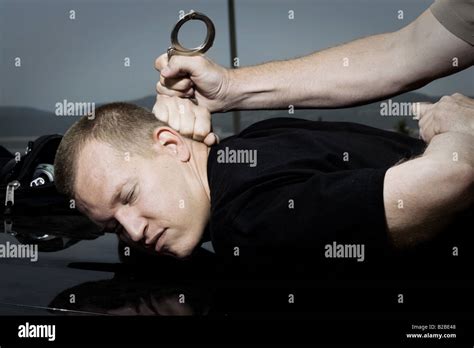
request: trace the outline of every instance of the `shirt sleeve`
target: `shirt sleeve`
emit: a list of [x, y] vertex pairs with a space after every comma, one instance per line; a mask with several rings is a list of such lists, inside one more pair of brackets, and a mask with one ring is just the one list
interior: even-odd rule
[[256, 250], [307, 251], [322, 258], [326, 245], [335, 242], [339, 244], [364, 244], [366, 255], [384, 254], [391, 248], [388, 238], [383, 196], [384, 180], [386, 169], [362, 169], [325, 173], [321, 172], [309, 174], [306, 178], [288, 175], [263, 182], [250, 188], [234, 199], [226, 218], [227, 242], [229, 247], [234, 246]]
[[430, 10], [437, 20], [449, 31], [458, 37], [471, 45], [474, 45], [474, 0], [437, 0], [431, 5]]

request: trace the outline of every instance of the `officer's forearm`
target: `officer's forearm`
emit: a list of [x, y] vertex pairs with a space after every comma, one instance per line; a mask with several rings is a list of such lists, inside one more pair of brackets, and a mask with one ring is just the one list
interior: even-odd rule
[[445, 29], [428, 10], [409, 25], [395, 32], [371, 36], [318, 52], [293, 60], [273, 62], [246, 68], [241, 68], [230, 71], [230, 81], [226, 109], [243, 109], [286, 108], [290, 105], [302, 108], [327, 108], [346, 107], [368, 103], [419, 88], [437, 78], [455, 73], [474, 64], [474, 48]]
[[302, 108], [327, 108], [351, 106], [368, 102], [401, 92], [403, 85], [399, 79], [401, 68], [395, 58], [393, 52], [397, 44], [394, 40], [392, 32], [365, 38], [303, 57], [286, 61], [277, 61], [255, 66], [236, 69], [231, 71], [229, 91], [231, 95], [229, 109], [263, 109], [286, 108], [290, 105]]

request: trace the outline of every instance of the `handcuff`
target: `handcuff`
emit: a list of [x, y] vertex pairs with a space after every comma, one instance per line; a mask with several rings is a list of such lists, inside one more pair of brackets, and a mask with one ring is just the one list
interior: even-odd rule
[[[174, 55], [192, 56], [205, 53], [212, 45], [214, 41], [215, 35], [215, 28], [213, 23], [210, 18], [203, 14], [192, 10], [183, 16], [176, 24], [173, 29], [171, 33], [171, 45], [167, 51], [168, 56], [168, 60]], [[188, 49], [181, 45], [178, 39], [178, 33], [183, 24], [191, 20], [199, 20], [205, 23], [207, 28], [207, 32], [206, 37], [203, 43], [199, 46], [194, 48]]]

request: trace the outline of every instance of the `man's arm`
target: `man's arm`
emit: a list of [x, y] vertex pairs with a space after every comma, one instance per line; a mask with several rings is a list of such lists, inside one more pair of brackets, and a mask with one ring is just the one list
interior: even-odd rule
[[[430, 10], [426, 10], [422, 15], [409, 25], [395, 32], [371, 36], [292, 60], [272, 62], [260, 65], [230, 70], [219, 66], [203, 56], [193, 57], [175, 56], [168, 62], [166, 55], [159, 56], [154, 66], [161, 72], [160, 81], [157, 85], [158, 94], [181, 97], [194, 96], [200, 105], [208, 108], [211, 112], [234, 109], [253, 109], [286, 108], [290, 105], [297, 107], [324, 108], [343, 107], [367, 103], [418, 88], [440, 77], [452, 74], [471, 66], [474, 62], [474, 47], [460, 39], [443, 27], [433, 15]], [[457, 57], [457, 67], [452, 61]]]
[[456, 213], [473, 205], [474, 197], [474, 100], [458, 94], [448, 97], [443, 97], [439, 103], [424, 106], [418, 110], [420, 122], [420, 131], [423, 137], [429, 144], [426, 150], [422, 156], [391, 168], [386, 173], [384, 183], [384, 203], [387, 223], [390, 237], [395, 245], [401, 248], [411, 246], [421, 241], [428, 240], [449, 224]]
[[[351, 106], [370, 102], [419, 88], [440, 77], [452, 74], [471, 66], [474, 62], [474, 47], [455, 36], [442, 26], [428, 9], [411, 24], [398, 31], [368, 37], [293, 60], [272, 62], [252, 67], [231, 70], [225, 108], [234, 109], [286, 108], [291, 104], [297, 107], [324, 108]], [[453, 57], [458, 58], [458, 67], [453, 66]]]
[[[384, 203], [389, 234], [395, 247], [403, 248], [412, 246], [419, 242], [429, 240], [449, 224], [456, 213], [472, 205], [474, 200], [474, 162], [472, 154], [474, 153], [474, 137], [463, 133], [448, 132], [435, 136], [422, 157], [411, 160], [389, 169], [385, 175], [384, 188]], [[453, 160], [458, 156], [458, 161]]]

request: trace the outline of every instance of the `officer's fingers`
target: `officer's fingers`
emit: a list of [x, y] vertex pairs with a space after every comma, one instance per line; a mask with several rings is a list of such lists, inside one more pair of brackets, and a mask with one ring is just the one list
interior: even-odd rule
[[469, 103], [474, 103], [474, 99], [468, 97], [460, 93], [455, 93], [451, 95], [452, 98], [456, 100], [460, 100], [465, 101]]
[[208, 63], [206, 59], [200, 55], [194, 56], [187, 56], [175, 55], [171, 57], [171, 58], [165, 68], [160, 73], [166, 78], [170, 77], [174, 78], [188, 76], [196, 76], [204, 71], [205, 71], [205, 67]]
[[429, 118], [426, 117], [422, 118], [422, 119], [418, 121], [418, 126], [420, 130], [421, 131], [425, 126], [427, 122], [428, 119]]
[[469, 107], [473, 107], [474, 105], [474, 99], [467, 97], [459, 93], [454, 93], [451, 97], [455, 100], [461, 104]]
[[421, 127], [420, 125], [419, 130], [419, 138], [423, 140], [425, 140], [425, 136], [424, 135], [425, 131], [425, 127]]
[[194, 127], [193, 135], [193, 139], [199, 141], [203, 141], [208, 135], [211, 131], [211, 115], [209, 111], [205, 108], [201, 107], [197, 107], [195, 112], [196, 116]]
[[163, 95], [171, 97], [180, 97], [182, 98], [187, 96], [188, 95], [184, 92], [176, 91], [163, 86], [159, 81], [156, 86], [156, 90], [159, 95]]
[[167, 53], [160, 55], [155, 61], [155, 69], [159, 71], [163, 70], [168, 64], [168, 57]]
[[192, 81], [188, 78], [165, 78], [161, 76], [160, 77], [160, 83], [164, 86], [170, 89], [177, 91], [185, 92], [186, 91], [193, 87], [193, 85]]
[[424, 102], [415, 102], [417, 103], [412, 103], [412, 112], [414, 116], [413, 118], [417, 120], [418, 120], [422, 119], [431, 108], [433, 105], [432, 103]]

